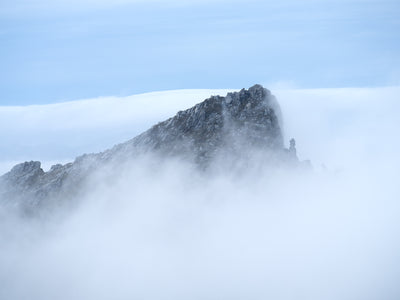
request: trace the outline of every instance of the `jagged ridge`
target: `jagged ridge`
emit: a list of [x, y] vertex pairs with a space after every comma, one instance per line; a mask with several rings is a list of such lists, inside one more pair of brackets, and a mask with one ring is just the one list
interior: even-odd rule
[[178, 112], [175, 116], [154, 126], [147, 131], [129, 141], [97, 154], [86, 154], [77, 158], [74, 162], [64, 165], [55, 165], [47, 172], [42, 171], [40, 162], [27, 162], [17, 165], [9, 172], [0, 178], [0, 183], [4, 190], [2, 198], [8, 200], [17, 198], [33, 206], [50, 198], [66, 192], [72, 195], [87, 176], [97, 168], [111, 161], [121, 163], [133, 157], [150, 152], [168, 157], [175, 156], [192, 162], [203, 169], [207, 169], [216, 157], [231, 157], [240, 158], [249, 148], [278, 153], [282, 159], [298, 162], [294, 152], [284, 149], [281, 125], [281, 114], [279, 106], [274, 96], [266, 89], [259, 85], [255, 85], [247, 90], [243, 89], [239, 92], [228, 93], [226, 97], [213, 96], [187, 110]]

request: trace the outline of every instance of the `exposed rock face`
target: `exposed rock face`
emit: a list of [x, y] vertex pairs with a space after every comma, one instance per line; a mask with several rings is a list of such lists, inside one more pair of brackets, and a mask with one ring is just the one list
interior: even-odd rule
[[259, 85], [255, 85], [248, 90], [244, 89], [235, 93], [229, 93], [226, 97], [214, 96], [187, 110], [178, 112], [176, 116], [154, 126], [147, 131], [128, 142], [117, 146], [103, 154], [108, 155], [121, 151], [130, 153], [138, 148], [158, 152], [163, 154], [184, 156], [192, 159], [200, 164], [206, 164], [220, 151], [230, 151], [237, 150], [244, 145], [258, 146], [267, 149], [283, 149], [283, 138], [279, 120], [280, 112], [279, 107], [275, 99], [268, 90]]
[[283, 161], [298, 162], [295, 151], [284, 149], [280, 108], [274, 96], [266, 89], [258, 84], [247, 90], [243, 89], [239, 92], [230, 93], [225, 97], [213, 96], [187, 110], [178, 112], [175, 116], [154, 126], [147, 131], [127, 142], [117, 145], [110, 149], [100, 153], [80, 156], [72, 163], [64, 165], [55, 165], [47, 173], [40, 168], [40, 162], [27, 162], [17, 165], [8, 173], [0, 177], [0, 197], [9, 201], [16, 199], [28, 206], [36, 206], [60, 195], [72, 195], [79, 190], [80, 184], [95, 170], [111, 161], [115, 164], [122, 164], [130, 158], [146, 153], [160, 154], [164, 157], [178, 157], [189, 161], [203, 169], [207, 169], [217, 157], [229, 157], [239, 159], [252, 148], [274, 154]]
[[4, 179], [13, 185], [27, 188], [31, 187], [37, 183], [39, 178], [45, 173], [41, 168], [41, 163], [32, 161], [31, 162], [27, 162], [19, 164], [13, 167], [11, 171], [5, 175], [4, 174]]

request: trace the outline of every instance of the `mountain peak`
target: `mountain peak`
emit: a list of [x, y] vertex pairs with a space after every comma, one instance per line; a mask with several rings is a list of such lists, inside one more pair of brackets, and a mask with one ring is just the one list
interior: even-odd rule
[[0, 183], [3, 187], [3, 197], [11, 198], [17, 196], [29, 205], [33, 206], [46, 200], [57, 198], [61, 194], [70, 195], [74, 192], [79, 192], [79, 187], [95, 171], [108, 164], [123, 165], [131, 159], [147, 153], [163, 158], [176, 157], [195, 164], [204, 170], [211, 168], [215, 162], [228, 162], [227, 166], [249, 158], [254, 152], [268, 154], [271, 159], [273, 153], [274, 160], [295, 164], [298, 162], [295, 151], [284, 148], [280, 107], [274, 96], [262, 86], [257, 84], [247, 89], [243, 89], [238, 92], [228, 93], [225, 97], [219, 96], [213, 96], [186, 110], [180, 111], [173, 117], [157, 124], [138, 136], [128, 141], [103, 152], [95, 154], [85, 154], [75, 159], [73, 163], [53, 166], [47, 173], [40, 168], [40, 162], [27, 162], [17, 165], [8, 173], [0, 177]]

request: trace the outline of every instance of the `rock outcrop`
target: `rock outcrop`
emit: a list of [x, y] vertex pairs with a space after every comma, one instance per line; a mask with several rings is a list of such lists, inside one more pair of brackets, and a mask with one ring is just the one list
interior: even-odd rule
[[282, 162], [294, 164], [298, 163], [293, 141], [290, 149], [284, 149], [281, 114], [279, 106], [274, 96], [266, 89], [259, 85], [255, 85], [247, 90], [243, 89], [239, 92], [229, 93], [225, 97], [213, 96], [187, 110], [178, 112], [175, 116], [154, 126], [147, 131], [127, 142], [117, 145], [110, 149], [96, 154], [86, 154], [79, 157], [72, 163], [64, 165], [55, 165], [47, 172], [42, 171], [40, 162], [27, 162], [17, 165], [9, 172], [0, 178], [0, 196], [3, 202], [16, 203], [23, 206], [34, 207], [53, 200], [62, 194], [71, 196], [80, 191], [79, 187], [90, 174], [97, 169], [111, 162], [117, 165], [123, 163], [132, 158], [148, 153], [162, 157], [176, 157], [190, 162], [203, 170], [210, 169], [216, 160], [226, 160], [235, 161], [248, 157], [252, 150], [267, 154]]

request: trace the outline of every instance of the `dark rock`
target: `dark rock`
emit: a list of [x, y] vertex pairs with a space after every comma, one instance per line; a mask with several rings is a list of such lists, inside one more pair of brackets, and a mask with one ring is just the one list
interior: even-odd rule
[[284, 148], [280, 108], [274, 96], [266, 89], [259, 85], [255, 85], [247, 90], [243, 89], [239, 92], [228, 93], [226, 97], [213, 96], [187, 110], [178, 112], [175, 116], [154, 126], [147, 131], [127, 142], [114, 146], [113, 148], [97, 154], [85, 154], [76, 158], [74, 162], [64, 165], [55, 165], [47, 173], [40, 168], [40, 162], [27, 162], [17, 165], [8, 173], [0, 177], [0, 183], [3, 187], [3, 193], [0, 197], [9, 199], [15, 198], [32, 207], [63, 195], [74, 195], [92, 172], [112, 161], [115, 165], [122, 165], [131, 158], [146, 153], [150, 153], [164, 157], [178, 157], [193, 163], [203, 170], [212, 167], [214, 161], [218, 159], [234, 162], [251, 157], [251, 151], [273, 154], [274, 158], [283, 162], [298, 163], [294, 140], [289, 150]]
[[4, 175], [3, 178], [7, 183], [11, 185], [16, 186], [30, 187], [34, 185], [39, 181], [41, 176], [43, 176], [44, 172], [41, 168], [41, 163], [38, 161], [31, 161], [29, 162], [25, 162], [17, 165], [12, 168], [11, 171]]

